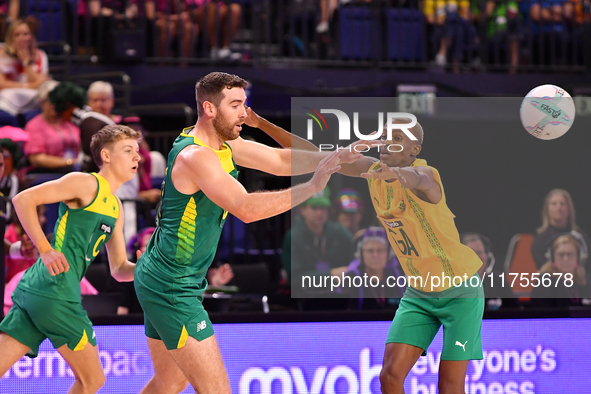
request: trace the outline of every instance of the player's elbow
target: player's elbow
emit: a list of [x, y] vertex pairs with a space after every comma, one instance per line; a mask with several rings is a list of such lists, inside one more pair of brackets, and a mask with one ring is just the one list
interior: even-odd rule
[[238, 219], [245, 223], [251, 223], [257, 221], [258, 219], [252, 209], [249, 209], [245, 207], [240, 209], [235, 213], [233, 213]]
[[111, 267], [111, 276], [118, 282], [130, 282], [134, 280], [134, 271], [132, 270], [127, 270], [123, 269], [123, 268], [125, 264], [120, 264], [120, 265], [113, 267]]

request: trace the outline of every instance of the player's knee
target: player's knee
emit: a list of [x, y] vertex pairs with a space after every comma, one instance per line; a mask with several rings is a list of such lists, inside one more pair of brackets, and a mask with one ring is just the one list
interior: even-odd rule
[[186, 379], [181, 379], [183, 380], [177, 380], [172, 386], [174, 394], [175, 393], [180, 393], [186, 389], [189, 383], [190, 382]]
[[104, 386], [105, 382], [105, 376], [101, 368], [101, 370], [87, 377], [79, 379], [80, 382], [83, 387], [85, 393], [96, 393], [100, 388]]
[[382, 388], [382, 392], [387, 392], [383, 389], [389, 388], [390, 389], [403, 387], [404, 383], [405, 377], [395, 369], [384, 366], [380, 373], [380, 380]]

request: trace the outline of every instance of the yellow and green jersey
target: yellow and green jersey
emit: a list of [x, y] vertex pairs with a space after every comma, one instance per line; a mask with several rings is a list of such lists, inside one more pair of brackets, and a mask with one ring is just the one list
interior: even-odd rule
[[[471, 278], [483, 264], [476, 254], [468, 247], [460, 243], [459, 235], [454, 222], [455, 217], [447, 205], [444, 191], [438, 171], [430, 166], [433, 172], [434, 180], [441, 186], [442, 198], [436, 205], [420, 199], [397, 181], [390, 183], [375, 179], [368, 179], [370, 193], [377, 216], [388, 233], [389, 240], [406, 274], [410, 276], [423, 278], [422, 289], [417, 280], [417, 289], [424, 291], [442, 291], [452, 287], [449, 280], [442, 281], [441, 286], [431, 288], [431, 284], [437, 284], [437, 281], [433, 282], [428, 278], [433, 276], [453, 278], [457, 276]], [[426, 160], [416, 159], [410, 167], [427, 166]], [[379, 168], [381, 162], [376, 162], [369, 170], [374, 170]], [[409, 281], [413, 288], [415, 282]]]
[[207, 283], [205, 277], [208, 269], [214, 259], [222, 229], [228, 213], [210, 200], [202, 191], [189, 195], [181, 193], [175, 188], [171, 179], [171, 171], [178, 154], [189, 145], [197, 145], [212, 149], [217, 155], [224, 170], [236, 179], [238, 175], [232, 155], [232, 150], [226, 142], [219, 151], [209, 147], [196, 137], [187, 134], [192, 128], [187, 128], [176, 138], [168, 157], [166, 175], [163, 182], [161, 207], [157, 217], [157, 227], [138, 266], [142, 270], [167, 281], [173, 282], [188, 290], [193, 290], [200, 294], [206, 289]]
[[52, 277], [47, 268], [40, 259], [26, 271], [17, 287], [31, 293], [56, 299], [74, 302], [79, 302], [81, 298], [80, 289], [80, 282], [86, 273], [88, 267], [98, 254], [103, 246], [110, 238], [115, 228], [115, 224], [119, 215], [119, 201], [111, 192], [110, 186], [106, 179], [95, 173], [91, 173], [96, 177], [98, 184], [98, 191], [93, 201], [85, 207], [74, 209], [61, 202], [58, 209], [58, 219], [55, 224], [54, 235], [50, 245], [57, 251], [63, 253], [70, 267], [69, 271]]

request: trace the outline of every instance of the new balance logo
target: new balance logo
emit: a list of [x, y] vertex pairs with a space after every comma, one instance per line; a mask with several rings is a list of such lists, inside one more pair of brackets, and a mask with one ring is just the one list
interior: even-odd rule
[[196, 332], [198, 332], [205, 329], [207, 325], [206, 322], [207, 321], [203, 321], [197, 324], [197, 328]]
[[96, 335], [94, 331], [93, 332], [92, 338], [94, 338], [92, 339], [96, 338]]
[[456, 340], [455, 345], [460, 346], [463, 348], [463, 349], [465, 353], [465, 346], [467, 342], [467, 341], [463, 344], [458, 341], [457, 342]]

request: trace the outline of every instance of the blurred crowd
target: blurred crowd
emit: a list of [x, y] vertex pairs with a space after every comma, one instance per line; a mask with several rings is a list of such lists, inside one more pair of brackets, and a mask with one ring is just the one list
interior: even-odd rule
[[[18, 5], [10, 1], [2, 25], [5, 41], [0, 47], [0, 189], [2, 199], [2, 217], [5, 228], [5, 307], [10, 306], [10, 293], [26, 269], [36, 261], [36, 251], [10, 207], [10, 199], [19, 191], [71, 171], [98, 171], [90, 156], [90, 138], [103, 126], [116, 123], [125, 124], [148, 135], [140, 117], [131, 113], [116, 113], [113, 86], [106, 81], [95, 81], [85, 88], [72, 83], [53, 80], [50, 74], [47, 54], [37, 47], [34, 18], [18, 19]], [[241, 255], [245, 264], [255, 262], [252, 251], [269, 258], [271, 274], [263, 277], [272, 282], [270, 289], [288, 296], [291, 283], [298, 283], [303, 275], [336, 276], [376, 276], [381, 283], [385, 278], [404, 276], [403, 271], [384, 230], [365, 208], [368, 204], [357, 189], [345, 188], [333, 194], [328, 187], [297, 208], [292, 226], [276, 243], [278, 228], [265, 229], [262, 224], [253, 232], [237, 219], [232, 219], [224, 232], [215, 264], [208, 274], [210, 285], [222, 287], [238, 282], [229, 263], [236, 261], [236, 255]], [[544, 274], [571, 274], [574, 285], [568, 287], [561, 278], [554, 284], [564, 292], [560, 298], [547, 294], [542, 287], [507, 288], [505, 294], [492, 294], [486, 302], [490, 309], [528, 305], [541, 306], [565, 306], [590, 305], [589, 270], [585, 269], [591, 239], [576, 223], [574, 203], [566, 190], [556, 189], [549, 192], [543, 203], [541, 225], [533, 234], [523, 234], [510, 243], [504, 263], [495, 263], [492, 245], [486, 236], [473, 232], [462, 233], [461, 241], [473, 249], [483, 261], [480, 275], [522, 272]], [[582, 26], [590, 20], [588, 0], [552, 1], [512, 1], [479, 3], [426, 0], [422, 8], [433, 39], [431, 51], [434, 63], [441, 66], [457, 61], [466, 51], [457, 49], [459, 40], [478, 42], [479, 33], [472, 22], [486, 20], [486, 34], [506, 43], [506, 54], [512, 66], [518, 66], [522, 38], [528, 34], [558, 34], [561, 40], [584, 40]], [[146, 2], [145, 13], [158, 30], [160, 55], [166, 56], [173, 39], [180, 39], [181, 57], [193, 56], [194, 42], [199, 32], [205, 32], [213, 58], [237, 59], [243, 56], [230, 50], [230, 44], [239, 27], [242, 9], [239, 3], [231, 3], [194, 0], [190, 2]], [[124, 231], [132, 260], [135, 250], [144, 248], [154, 227], [166, 152], [152, 151], [145, 137], [140, 146], [141, 163], [136, 177], [121, 187], [117, 193], [124, 205], [126, 221]], [[384, 309], [397, 307], [403, 288], [383, 290], [362, 287], [348, 293], [343, 288], [341, 307], [347, 309]], [[82, 282], [83, 294], [96, 295], [106, 292], [117, 294], [116, 314], [139, 312], [132, 286], [109, 284], [109, 278], [96, 274], [104, 270], [90, 267], [91, 280]], [[134, 19], [140, 13], [136, 2], [78, 2], [78, 16]], [[329, 34], [340, 7], [369, 6], [372, 2], [322, 0], [319, 5], [322, 12], [315, 30], [317, 34]], [[56, 207], [38, 207], [48, 238], [53, 231]], [[526, 21], [544, 21], [539, 30], [527, 30]], [[529, 254], [515, 254], [518, 246], [528, 242]], [[301, 302], [299, 308], [315, 308], [321, 304]], [[104, 255], [94, 265], [107, 264]], [[89, 26], [93, 29], [103, 25], [98, 23]], [[236, 247], [240, 243], [250, 246]]]
[[11, 34], [7, 21], [16, 21], [20, 15], [36, 21], [33, 33], [43, 31], [41, 41], [64, 40], [75, 49], [75, 55], [92, 56], [119, 61], [127, 58], [140, 60], [144, 57], [175, 59], [186, 65], [189, 59], [205, 59], [216, 62], [239, 62], [261, 53], [268, 57], [300, 57], [318, 60], [380, 60], [426, 64], [458, 70], [460, 65], [477, 69], [483, 65], [499, 66], [513, 73], [526, 66], [588, 66], [590, 61], [585, 50], [589, 46], [591, 34], [591, 2], [586, 0], [283, 0], [269, 3], [252, 0], [189, 0], [151, 1], [72, 0], [64, 3], [64, 21], [57, 11], [38, 11], [32, 2], [23, 9], [18, 2], [9, 2], [0, 21], [0, 34], [6, 34], [8, 44]]

